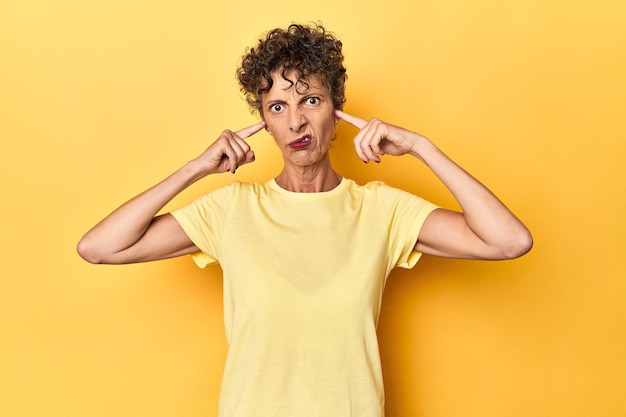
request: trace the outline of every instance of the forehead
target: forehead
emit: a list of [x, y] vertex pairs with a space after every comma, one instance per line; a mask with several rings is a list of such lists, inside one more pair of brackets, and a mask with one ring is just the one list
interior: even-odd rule
[[271, 89], [267, 93], [263, 94], [263, 98], [276, 97], [280, 97], [288, 95], [295, 95], [300, 96], [312, 93], [328, 93], [328, 88], [321, 82], [321, 78], [316, 74], [312, 74], [308, 76], [298, 79], [295, 71], [291, 71], [283, 74], [281, 70], [277, 70], [271, 73], [271, 77], [273, 82]]

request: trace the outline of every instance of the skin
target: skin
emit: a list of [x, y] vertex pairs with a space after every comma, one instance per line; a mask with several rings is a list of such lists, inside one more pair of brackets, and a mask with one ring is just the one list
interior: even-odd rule
[[[276, 72], [273, 75], [273, 88], [261, 97], [262, 107], [262, 116], [270, 133], [281, 151], [284, 163], [283, 171], [277, 176], [276, 181], [281, 187], [293, 192], [314, 192], [327, 191], [337, 186], [342, 179], [332, 168], [328, 152], [338, 118], [334, 114], [335, 109], [328, 88], [322, 85], [316, 75], [306, 79], [310, 87], [305, 91], [295, 87], [296, 78], [290, 77], [291, 83]], [[307, 148], [294, 150], [290, 144], [304, 137], [311, 138]]]
[[459, 212], [439, 208], [429, 215], [422, 228], [415, 246], [416, 251], [438, 256], [456, 258], [494, 260], [516, 258], [528, 252], [532, 247], [532, 238], [530, 232], [500, 200], [487, 188], [448, 157], [427, 138], [414, 132], [374, 119], [366, 121], [338, 110], [336, 116], [360, 129], [353, 141], [357, 155], [366, 163], [372, 161], [381, 162], [380, 155], [410, 155], [424, 162], [446, 186], [454, 196], [463, 210]]
[[[332, 190], [342, 179], [331, 166], [328, 151], [336, 123], [341, 119], [358, 129], [353, 141], [357, 156], [366, 163], [373, 161], [379, 163], [382, 155], [411, 155], [426, 164], [448, 188], [461, 206], [461, 212], [437, 208], [425, 221], [414, 248], [424, 253], [438, 256], [473, 259], [511, 259], [525, 254], [532, 246], [532, 237], [527, 229], [492, 192], [450, 159], [425, 137], [414, 132], [374, 119], [367, 121], [334, 108], [328, 89], [314, 76], [308, 77], [309, 89], [303, 92], [275, 73], [273, 77], [274, 83], [270, 91], [262, 96], [261, 122], [235, 132], [226, 129], [203, 153], [186, 164], [163, 181], [122, 205], [90, 230], [78, 243], [78, 253], [88, 262], [116, 264], [142, 262], [179, 256], [196, 252], [197, 248], [170, 214], [156, 215], [173, 197], [204, 176], [227, 172], [234, 173], [239, 166], [254, 162], [254, 153], [248, 143], [250, 137], [264, 128], [272, 135], [283, 155], [284, 167], [276, 179], [279, 186], [293, 192], [319, 192]], [[311, 139], [309, 145], [296, 149], [289, 145], [306, 137]]]

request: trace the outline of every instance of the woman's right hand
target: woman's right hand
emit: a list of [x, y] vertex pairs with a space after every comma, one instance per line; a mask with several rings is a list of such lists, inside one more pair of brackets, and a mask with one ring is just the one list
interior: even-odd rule
[[262, 121], [235, 132], [228, 130], [223, 131], [216, 141], [199, 156], [194, 161], [200, 164], [203, 172], [207, 175], [217, 173], [228, 172], [235, 173], [236, 169], [240, 166], [254, 161], [255, 157], [254, 153], [246, 141], [246, 139], [263, 129], [266, 123]]
[[265, 127], [264, 121], [235, 132], [226, 130], [220, 136], [208, 149], [161, 182], [130, 200], [115, 210], [87, 232], [80, 241], [77, 248], [80, 256], [89, 262], [116, 264], [142, 262], [187, 254], [198, 250], [173, 217], [168, 214], [157, 216], [158, 212], [174, 197], [197, 180], [209, 174], [229, 171], [234, 173], [238, 166], [254, 161], [254, 153], [244, 140]]

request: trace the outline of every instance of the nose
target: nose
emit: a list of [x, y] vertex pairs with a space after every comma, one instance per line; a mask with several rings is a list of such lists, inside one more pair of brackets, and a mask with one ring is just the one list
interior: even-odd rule
[[306, 124], [306, 119], [303, 112], [301, 108], [297, 107], [290, 111], [289, 118], [289, 126], [291, 131], [296, 132], [301, 131]]

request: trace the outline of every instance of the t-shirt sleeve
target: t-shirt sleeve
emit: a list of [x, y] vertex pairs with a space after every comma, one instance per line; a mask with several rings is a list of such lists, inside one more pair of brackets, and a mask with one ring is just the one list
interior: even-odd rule
[[172, 211], [171, 213], [191, 240], [200, 250], [190, 256], [201, 269], [212, 263], [220, 262], [220, 243], [227, 225], [237, 187], [237, 182], [228, 186], [218, 189], [195, 200], [185, 206]]
[[392, 266], [411, 269], [423, 254], [414, 250], [420, 231], [426, 219], [438, 206], [418, 196], [382, 183], [378, 183], [376, 195], [378, 204], [381, 209], [388, 235], [390, 261]]

